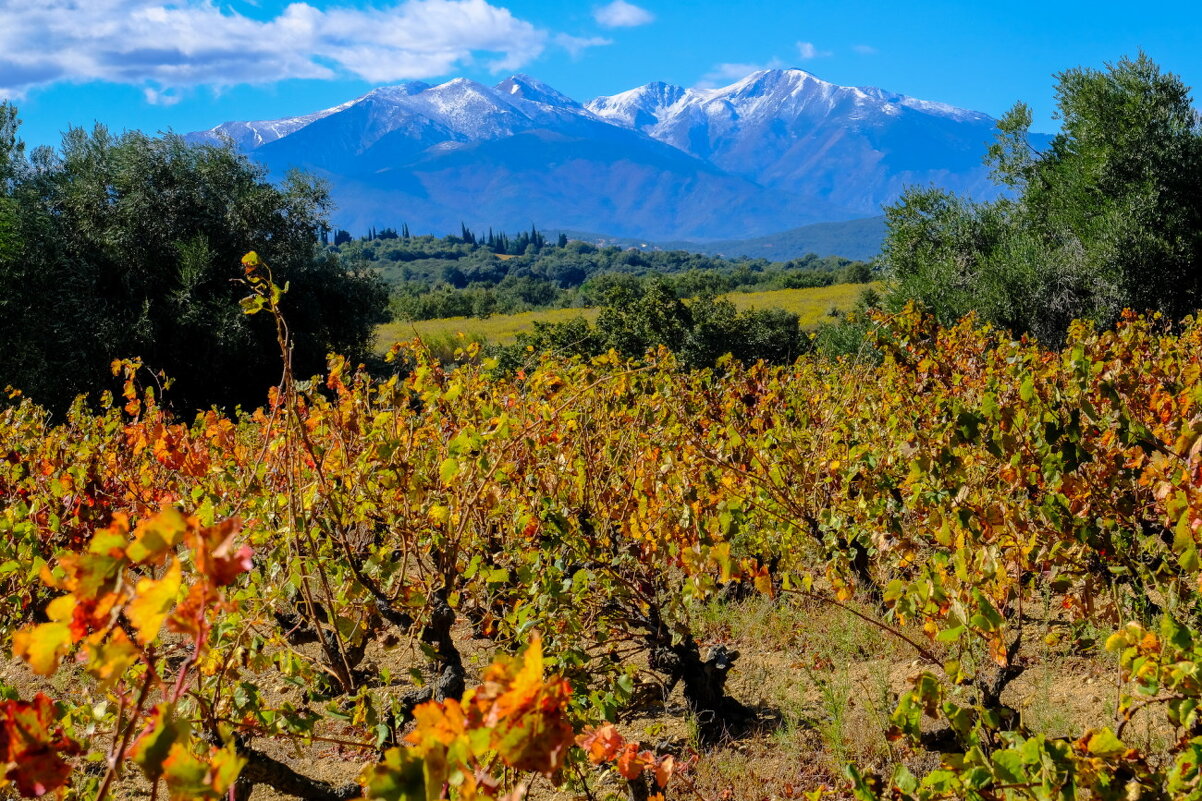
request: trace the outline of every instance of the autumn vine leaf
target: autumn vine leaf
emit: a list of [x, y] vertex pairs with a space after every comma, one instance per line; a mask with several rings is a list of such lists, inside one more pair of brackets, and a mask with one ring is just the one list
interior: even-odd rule
[[426, 703], [414, 709], [415, 727], [405, 738], [411, 748], [390, 750], [382, 763], [368, 770], [364, 777], [370, 798], [405, 799], [422, 777], [427, 791], [438, 794], [447, 783], [458, 788], [463, 800], [497, 798], [501, 785], [490, 770], [493, 755], [503, 764], [518, 771], [536, 773], [556, 781], [573, 741], [573, 731], [566, 712], [572, 691], [565, 679], [545, 676], [541, 639], [536, 635], [521, 657], [501, 657], [486, 669], [481, 685], [468, 691], [462, 699]]
[[643, 749], [638, 742], [627, 741], [613, 724], [605, 724], [599, 727], [588, 730], [577, 738], [577, 743], [584, 751], [589, 761], [594, 764], [612, 764], [619, 775], [628, 780], [635, 780], [649, 773], [661, 789], [667, 787], [677, 769], [676, 758], [670, 754], [658, 756], [649, 750]]
[[139, 579], [134, 596], [126, 606], [125, 614], [137, 632], [139, 641], [144, 645], [153, 642], [158, 636], [164, 621], [174, 609], [180, 592], [182, 580], [182, 566], [178, 560], [173, 560], [162, 577], [158, 580], [147, 577]]
[[4, 766], [0, 789], [13, 785], [22, 797], [39, 797], [51, 792], [61, 791], [66, 784], [70, 773], [70, 766], [66, 758], [83, 752], [80, 744], [65, 735], [58, 721], [59, 714], [53, 700], [39, 692], [31, 702], [9, 700], [0, 702], [0, 759]]

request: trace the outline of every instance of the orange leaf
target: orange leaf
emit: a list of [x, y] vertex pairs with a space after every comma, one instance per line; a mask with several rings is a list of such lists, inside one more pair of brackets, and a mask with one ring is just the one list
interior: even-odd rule
[[661, 789], [666, 788], [675, 770], [675, 758], [671, 755], [666, 755], [655, 765], [655, 778], [658, 785]]
[[241, 530], [241, 521], [235, 518], [231, 518], [213, 526], [189, 534], [189, 543], [194, 552], [194, 559], [197, 571], [208, 578], [217, 586], [227, 586], [239, 575], [252, 569], [252, 551], [249, 546], [236, 547], [236, 534]]
[[606, 724], [600, 727], [584, 733], [577, 738], [577, 743], [586, 753], [591, 763], [598, 764], [611, 761], [618, 755], [625, 744], [625, 740], [613, 724]]
[[632, 742], [627, 744], [617, 760], [616, 766], [619, 773], [625, 779], [635, 779], [642, 775], [646, 769], [653, 767], [655, 763], [654, 755], [649, 751], [638, 751], [639, 744]]

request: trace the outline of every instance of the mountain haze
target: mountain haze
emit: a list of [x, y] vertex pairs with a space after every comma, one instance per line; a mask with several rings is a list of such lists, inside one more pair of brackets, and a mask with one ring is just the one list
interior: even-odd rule
[[491, 87], [461, 77], [435, 86], [417, 81], [378, 88], [355, 100], [309, 115], [279, 120], [226, 123], [188, 136], [197, 142], [228, 139], [278, 175], [296, 166], [329, 180], [337, 207], [332, 222], [351, 231], [406, 222], [413, 231], [442, 233], [459, 227], [517, 229], [530, 227], [603, 231], [610, 235], [668, 240], [740, 239], [776, 233], [810, 223], [874, 216], [909, 183], [933, 183], [980, 197], [996, 194], [980, 161], [996, 127], [988, 115], [871, 89], [836, 86], [799, 69], [759, 71], [723, 89], [687, 89], [658, 82], [582, 104], [531, 77], [517, 74]]

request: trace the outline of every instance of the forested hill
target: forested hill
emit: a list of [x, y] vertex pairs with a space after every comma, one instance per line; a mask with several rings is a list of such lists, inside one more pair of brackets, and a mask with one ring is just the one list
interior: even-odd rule
[[739, 291], [823, 286], [842, 281], [867, 282], [872, 271], [868, 264], [836, 256], [807, 255], [786, 261], [741, 258], [731, 259], [680, 250], [647, 252], [610, 245], [601, 247], [560, 234], [552, 240], [536, 229], [513, 235], [490, 232], [479, 235], [462, 226], [459, 234], [442, 237], [410, 235], [405, 228], [373, 230], [356, 240], [343, 230], [336, 233], [333, 246], [347, 266], [374, 269], [391, 287], [394, 317], [411, 320], [456, 316], [480, 316], [550, 308], [600, 305], [615, 283], [631, 284], [654, 280], [665, 284], [671, 293], [682, 298]]
[[813, 253], [819, 256], [837, 256], [859, 260], [870, 260], [879, 253], [887, 232], [885, 217], [877, 216], [844, 221], [814, 223], [767, 235], [743, 239], [728, 239], [713, 241], [653, 241], [577, 231], [563, 231], [570, 239], [578, 239], [600, 245], [614, 245], [625, 248], [633, 247], [643, 250], [680, 250], [732, 258], [764, 258], [775, 261], [782, 261], [801, 258]]

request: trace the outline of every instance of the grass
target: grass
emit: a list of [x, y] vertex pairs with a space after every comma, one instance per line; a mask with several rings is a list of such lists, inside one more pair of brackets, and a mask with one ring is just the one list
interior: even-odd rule
[[774, 290], [750, 293], [733, 293], [727, 296], [739, 310], [748, 309], [779, 308], [798, 314], [802, 328], [812, 329], [829, 316], [831, 309], [847, 310], [851, 308], [865, 288], [863, 284], [837, 284], [826, 287]]
[[[464, 342], [507, 344], [514, 342], [518, 333], [532, 329], [534, 322], [562, 322], [581, 315], [592, 322], [599, 312], [594, 308], [567, 308], [479, 318], [457, 317], [411, 322], [392, 322], [377, 328], [377, 349], [384, 350], [394, 342], [419, 337], [431, 346], [453, 344], [462, 333]], [[865, 287], [857, 284], [839, 284], [826, 287], [776, 290], [750, 293], [733, 293], [727, 296], [738, 309], [781, 308], [799, 315], [802, 328], [811, 329], [828, 316], [831, 309], [849, 309]]]
[[595, 319], [599, 310], [586, 308], [570, 308], [492, 316], [487, 318], [454, 317], [412, 322], [393, 322], [380, 326], [377, 330], [377, 346], [384, 349], [396, 341], [411, 339], [417, 336], [430, 345], [454, 339], [460, 333], [464, 334], [466, 340], [499, 344], [511, 344], [519, 332], [532, 330], [534, 321], [547, 322], [562, 322], [583, 314], [590, 321]]

